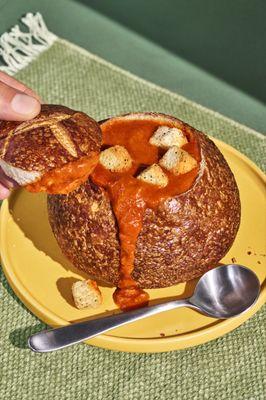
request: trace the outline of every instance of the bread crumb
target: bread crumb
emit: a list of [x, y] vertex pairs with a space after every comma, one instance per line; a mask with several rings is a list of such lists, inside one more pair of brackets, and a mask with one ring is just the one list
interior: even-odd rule
[[91, 209], [92, 213], [96, 213], [99, 209], [99, 206], [97, 202], [93, 202], [91, 206]]
[[83, 309], [88, 307], [95, 308], [99, 307], [102, 303], [102, 295], [100, 291], [96, 282], [92, 280], [88, 279], [89, 280], [79, 281], [75, 282], [72, 286], [72, 291], [74, 302], [75, 304], [78, 309]]

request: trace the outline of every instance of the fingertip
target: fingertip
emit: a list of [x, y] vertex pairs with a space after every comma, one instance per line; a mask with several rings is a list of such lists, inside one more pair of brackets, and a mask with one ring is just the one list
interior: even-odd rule
[[31, 119], [35, 117], [35, 116], [39, 114], [41, 107], [40, 102], [34, 97], [21, 93], [17, 93], [13, 98], [11, 102], [11, 107], [15, 114], [23, 116], [23, 120]]
[[7, 188], [1, 185], [0, 186], [0, 200], [3, 200], [9, 197], [10, 193], [10, 190]]

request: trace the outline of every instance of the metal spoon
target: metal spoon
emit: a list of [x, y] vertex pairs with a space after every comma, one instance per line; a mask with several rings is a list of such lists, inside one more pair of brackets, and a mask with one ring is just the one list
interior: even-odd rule
[[30, 349], [36, 352], [47, 352], [61, 349], [70, 345], [78, 343], [115, 328], [137, 320], [142, 319], [155, 314], [181, 307], [189, 307], [209, 316], [215, 318], [224, 319], [236, 316], [242, 313], [251, 307], [257, 300], [260, 290], [260, 284], [256, 275], [249, 269], [240, 265], [230, 264], [213, 269], [204, 274], [197, 283], [194, 293], [190, 298], [179, 300], [171, 301], [109, 316], [92, 320], [76, 323], [59, 328], [44, 331], [33, 335], [29, 338], [28, 343]]

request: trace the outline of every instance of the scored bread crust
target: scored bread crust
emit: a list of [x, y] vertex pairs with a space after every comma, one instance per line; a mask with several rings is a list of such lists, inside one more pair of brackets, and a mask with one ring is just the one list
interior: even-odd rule
[[11, 167], [20, 169], [30, 172], [38, 172], [42, 174], [52, 169], [57, 168], [84, 156], [89, 156], [94, 153], [99, 153], [101, 144], [101, 131], [98, 123], [84, 113], [72, 110], [64, 106], [56, 105], [41, 105], [41, 111], [36, 118], [28, 121], [18, 122], [0, 121], [0, 157], [7, 169]]
[[[232, 245], [239, 227], [240, 219], [240, 202], [238, 189], [233, 174], [220, 151], [212, 141], [205, 135], [179, 120], [162, 114], [149, 113], [151, 114], [132, 114], [119, 118], [155, 118], [176, 124], [181, 129], [192, 132], [197, 137], [201, 151], [201, 162], [199, 175], [191, 188], [186, 192], [163, 201], [159, 205], [158, 210], [147, 209], [144, 216], [142, 229], [138, 237], [135, 254], [134, 270], [132, 275], [142, 288], [155, 288], [164, 287], [187, 281], [199, 276], [216, 265]], [[50, 222], [56, 238], [64, 254], [72, 261], [74, 265], [96, 278], [117, 286], [119, 277], [119, 250], [118, 229], [108, 196], [103, 189], [98, 187], [89, 180], [84, 185], [68, 195], [48, 196], [48, 209]]]

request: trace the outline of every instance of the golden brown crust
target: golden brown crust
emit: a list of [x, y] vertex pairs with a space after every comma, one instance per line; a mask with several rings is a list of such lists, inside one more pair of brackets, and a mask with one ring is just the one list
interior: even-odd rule
[[35, 118], [29, 121], [21, 122], [16, 122], [0, 121], [0, 157], [10, 165], [29, 171], [38, 171], [42, 173], [61, 166], [78, 158], [90, 155], [91, 152], [99, 152], [101, 143], [101, 131], [99, 126], [96, 121], [89, 117], [84, 113], [75, 111], [63, 106], [55, 105], [42, 105], [40, 114]]
[[175, 283], [187, 281], [201, 275], [209, 269], [215, 266], [226, 253], [231, 246], [237, 233], [240, 221], [240, 202], [238, 190], [232, 173], [222, 155], [213, 142], [204, 135], [199, 133], [199, 140], [205, 165], [202, 175], [188, 192], [167, 200], [159, 205], [158, 211], [147, 210], [144, 219], [143, 228], [139, 236], [135, 256], [135, 266], [133, 274], [133, 278], [137, 280], [142, 287], [165, 287]]
[[68, 195], [48, 195], [48, 214], [51, 225], [56, 238], [64, 254], [76, 267], [101, 280], [108, 282], [117, 282], [119, 277], [119, 250], [118, 233], [115, 218], [108, 198], [103, 189], [98, 187], [89, 181]]
[[[190, 280], [202, 274], [209, 269], [215, 266], [226, 253], [234, 241], [240, 222], [240, 202], [238, 189], [233, 175], [223, 156], [213, 142], [206, 136], [179, 120], [160, 114], [161, 118], [176, 121], [176, 126], [186, 130], [192, 130], [198, 137], [201, 149], [201, 171], [196, 181], [190, 190], [180, 195], [162, 202], [156, 211], [148, 208], [145, 213], [142, 230], [138, 238], [135, 256], [135, 265], [133, 277], [143, 288], [163, 287]], [[60, 246], [65, 255], [78, 267], [96, 278], [104, 280], [114, 285], [118, 284], [119, 253], [118, 231], [110, 203], [104, 191], [89, 181], [74, 192], [66, 196], [49, 196], [48, 203], [50, 221], [54, 232]], [[158, 114], [151, 113], [150, 116], [158, 118]], [[137, 114], [141, 116], [148, 114]]]

